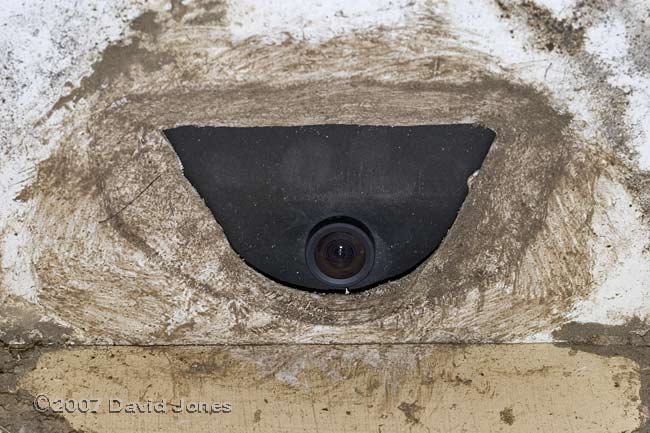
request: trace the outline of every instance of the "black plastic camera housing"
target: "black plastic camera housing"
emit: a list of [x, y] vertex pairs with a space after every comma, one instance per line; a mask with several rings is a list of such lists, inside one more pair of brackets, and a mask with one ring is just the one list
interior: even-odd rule
[[234, 250], [253, 268], [271, 278], [289, 286], [319, 291], [340, 291], [362, 289], [402, 275], [412, 270], [434, 252], [455, 220], [468, 191], [467, 178], [480, 168], [496, 135], [490, 129], [468, 124], [409, 126], [325, 125], [286, 127], [206, 127], [184, 126], [164, 131], [183, 165], [184, 174], [204, 200], [223, 229]]

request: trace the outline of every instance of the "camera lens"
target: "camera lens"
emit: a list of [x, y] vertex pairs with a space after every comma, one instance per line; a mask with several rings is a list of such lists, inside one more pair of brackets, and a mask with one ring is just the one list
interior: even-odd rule
[[363, 280], [369, 273], [374, 263], [374, 246], [368, 234], [357, 225], [339, 222], [322, 225], [311, 235], [307, 243], [306, 254], [307, 263], [312, 273], [320, 280], [334, 287], [351, 287]]
[[321, 271], [330, 277], [338, 279], [344, 279], [349, 278], [355, 275], [362, 269], [366, 255], [364, 245], [348, 233], [342, 232], [335, 232], [323, 237], [318, 241], [315, 253], [315, 258], [316, 264]]

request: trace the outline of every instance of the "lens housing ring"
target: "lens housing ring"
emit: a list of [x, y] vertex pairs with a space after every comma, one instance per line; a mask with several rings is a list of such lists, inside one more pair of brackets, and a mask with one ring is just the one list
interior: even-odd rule
[[[354, 221], [354, 223], [340, 222], [320, 223], [314, 230], [308, 239], [305, 252], [307, 265], [314, 276], [324, 283], [334, 288], [351, 288], [365, 279], [373, 268], [375, 259], [375, 250], [374, 243], [369, 233], [363, 229], [361, 224]], [[354, 253], [349, 263], [352, 265], [359, 264], [354, 262], [358, 255], [363, 255], [364, 259], [363, 263], [355, 273], [349, 277], [339, 278], [332, 276], [336, 272], [334, 264], [326, 256], [332, 243], [339, 244]], [[343, 260], [348, 259], [344, 256]], [[345, 273], [344, 269], [341, 273]]]

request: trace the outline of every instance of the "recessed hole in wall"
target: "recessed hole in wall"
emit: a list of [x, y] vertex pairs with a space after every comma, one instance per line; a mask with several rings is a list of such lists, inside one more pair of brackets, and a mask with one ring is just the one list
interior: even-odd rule
[[453, 223], [468, 191], [467, 180], [481, 165], [496, 135], [491, 129], [468, 124], [409, 126], [321, 125], [286, 127], [206, 127], [186, 126], [165, 130], [166, 135], [180, 159], [186, 176], [204, 200], [223, 229], [234, 250], [254, 269], [286, 285], [316, 291], [342, 291], [363, 289], [408, 273], [433, 253]]

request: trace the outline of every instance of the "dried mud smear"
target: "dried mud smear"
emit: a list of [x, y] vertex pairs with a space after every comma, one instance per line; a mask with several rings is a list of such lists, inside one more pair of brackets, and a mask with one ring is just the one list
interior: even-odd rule
[[506, 407], [499, 413], [501, 421], [509, 425], [513, 425], [515, 421], [515, 418], [514, 413], [512, 407]]
[[573, 17], [562, 19], [555, 18], [549, 10], [539, 5], [532, 1], [512, 2], [503, 0], [495, 0], [497, 5], [503, 11], [502, 18], [510, 18], [514, 16], [523, 16], [529, 29], [533, 30], [534, 39], [533, 42], [540, 48], [550, 51], [556, 50], [570, 54], [574, 54], [580, 51], [584, 44], [585, 29], [578, 21], [577, 12], [574, 12]]
[[[636, 411], [639, 384], [634, 362], [621, 358], [602, 357], [547, 345], [422, 346], [418, 345], [336, 345], [286, 346], [259, 347], [114, 347], [59, 350], [42, 356], [35, 370], [21, 379], [21, 386], [32, 392], [53, 395], [70, 393], [72, 399], [89, 392], [101, 399], [123, 396], [126, 383], [130, 397], [145, 400], [228, 401], [234, 409], [226, 418], [192, 416], [192, 427], [198, 431], [211, 424], [227, 431], [245, 431], [258, 410], [263, 412], [254, 428], [264, 431], [282, 430], [284, 420], [290, 419], [296, 431], [317, 431], [325, 426], [330, 431], [375, 431], [382, 424], [381, 431], [424, 431], [438, 429], [444, 431], [496, 431], [505, 427], [500, 414], [504, 407], [512, 407], [516, 431], [536, 431], [542, 424], [552, 431], [560, 431], [570, 425], [577, 431], [591, 432], [631, 430], [639, 425]], [[74, 427], [96, 431], [132, 431], [135, 419], [129, 414], [108, 414], [104, 408], [96, 418], [73, 413], [68, 418]], [[141, 428], [151, 424], [161, 431], [178, 429], [179, 416], [141, 417]], [[576, 390], [587, 394], [577, 402], [571, 393]]]
[[547, 8], [532, 1], [504, 0], [494, 0], [502, 12], [501, 18], [514, 26], [511, 33], [522, 31], [516, 24], [525, 24], [524, 29], [530, 44], [538, 49], [557, 52], [571, 60], [574, 68], [582, 77], [591, 97], [608, 103], [601, 106], [590, 107], [593, 113], [592, 123], [600, 125], [601, 144], [604, 148], [613, 149], [629, 169], [623, 182], [643, 210], [646, 217], [650, 216], [650, 196], [647, 186], [650, 182], [650, 173], [638, 170], [637, 164], [638, 151], [630, 144], [637, 132], [627, 119], [630, 108], [630, 90], [625, 86], [607, 84], [616, 81], [611, 65], [589, 52], [585, 48], [587, 30], [591, 27], [607, 24], [621, 20], [625, 26], [627, 53], [621, 52], [621, 62], [628, 62], [632, 65], [631, 69], [641, 73], [650, 72], [650, 59], [646, 41], [649, 35], [650, 21], [646, 19], [635, 2], [598, 0], [580, 0], [563, 11], [564, 18], [558, 18]]
[[[40, 302], [92, 341], [104, 340], [130, 343], [169, 342], [374, 341], [409, 341], [502, 340], [522, 337], [558, 323], [574, 301], [587, 296], [591, 288], [590, 220], [594, 207], [594, 183], [613, 160], [601, 152], [596, 156], [571, 128], [571, 117], [555, 110], [547, 96], [508, 77], [487, 72], [490, 59], [457, 44], [441, 17], [428, 17], [417, 27], [394, 33], [379, 29], [337, 37], [316, 47], [299, 40], [273, 46], [252, 38], [234, 46], [216, 33], [186, 23], [198, 15], [190, 7], [182, 16], [149, 13], [134, 22], [132, 40], [109, 48], [79, 89], [60, 101], [56, 109], [69, 109], [65, 137], [54, 156], [40, 165], [38, 179], [29, 192], [37, 210], [31, 225], [35, 241], [34, 263], [41, 285]], [[267, 125], [323, 123], [408, 124], [463, 122], [470, 118], [496, 131], [497, 139], [452, 229], [437, 252], [412, 275], [350, 297], [317, 296], [282, 287], [253, 272], [236, 256], [206, 207], [182, 175], [177, 159], [160, 131], [179, 125]], [[421, 53], [441, 46], [440, 55], [424, 58]], [[88, 300], [81, 310], [76, 299]]]
[[[335, 38], [316, 47], [290, 39], [281, 46], [270, 46], [253, 38], [234, 45], [218, 34], [193, 27], [208, 21], [216, 28], [227, 16], [221, 3], [197, 6], [175, 2], [171, 13], [147, 13], [133, 22], [134, 38], [108, 48], [82, 85], [57, 103], [52, 111], [69, 109], [60, 150], [40, 166], [38, 181], [16, 199], [34, 201], [37, 211], [30, 223], [35, 243], [33, 262], [41, 284], [40, 302], [54, 314], [72, 325], [83, 341], [133, 343], [315, 341], [454, 341], [458, 339], [513, 339], [557, 324], [576, 299], [586, 296], [590, 289], [589, 223], [594, 206], [593, 184], [616, 161], [600, 151], [591, 153], [570, 126], [571, 118], [556, 111], [544, 94], [514, 81], [505, 73], [486, 73], [490, 58], [457, 45], [440, 17], [425, 17], [419, 27], [387, 36], [387, 30], [373, 30]], [[182, 124], [260, 125], [341, 122], [392, 124], [464, 121], [469, 117], [496, 130], [499, 137], [451, 233], [438, 253], [410, 277], [350, 298], [317, 297], [280, 287], [252, 272], [230, 249], [219, 228], [180, 172], [176, 159], [161, 134], [162, 129]], [[540, 27], [549, 14], [531, 9], [526, 13], [545, 47], [579, 55], [584, 31], [575, 22], [561, 21]], [[642, 365], [642, 413], [647, 414], [647, 350], [640, 347], [580, 348], [629, 357]], [[2, 394], [3, 404], [15, 399], [14, 413], [23, 413], [32, 396]], [[56, 418], [51, 431], [70, 428]], [[424, 59], [422, 51], [440, 52]], [[592, 338], [611, 330], [598, 328]], [[58, 340], [57, 332], [43, 331]]]
[[33, 407], [34, 395], [19, 386], [20, 379], [31, 372], [35, 368], [40, 356], [49, 350], [44, 345], [51, 343], [57, 344], [68, 339], [70, 329], [40, 320], [40, 316], [35, 313], [28, 313], [28, 309], [20, 309], [2, 308], [0, 312], [0, 318], [14, 317], [10, 324], [4, 321], [0, 335], [0, 432], [15, 432], [72, 433], [76, 431], [63, 416], [51, 413], [40, 413], [35, 411]]
[[402, 402], [397, 408], [404, 413], [408, 424], [419, 424], [420, 420], [418, 413], [422, 411], [424, 407], [417, 405], [416, 402], [410, 403]]
[[[636, 318], [623, 325], [609, 326], [592, 323], [578, 323], [572, 322], [564, 325], [554, 333], [555, 339], [567, 342], [558, 346], [569, 347], [573, 350], [611, 357], [624, 357], [634, 360], [639, 366], [638, 371], [641, 385], [638, 404], [643, 423], [634, 433], [650, 433], [650, 323]], [[614, 386], [620, 386], [616, 381]]]

